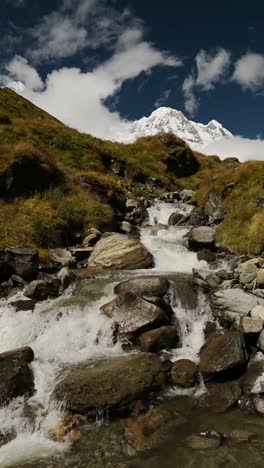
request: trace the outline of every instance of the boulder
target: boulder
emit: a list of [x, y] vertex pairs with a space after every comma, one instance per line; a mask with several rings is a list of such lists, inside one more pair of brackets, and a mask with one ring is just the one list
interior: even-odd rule
[[[245, 373], [241, 376], [240, 381], [241, 387], [242, 385], [243, 394], [249, 394], [258, 392], [259, 393], [264, 393], [264, 360], [262, 356], [257, 356], [261, 354], [259, 352], [255, 359], [250, 360], [247, 369]], [[253, 392], [254, 387], [256, 387], [256, 391]]]
[[10, 302], [10, 306], [12, 306], [15, 310], [16, 311], [33, 311], [35, 307], [36, 303], [34, 300], [16, 300], [18, 301]]
[[74, 273], [67, 267], [64, 267], [58, 272], [57, 277], [60, 281], [61, 285], [61, 291], [63, 291], [67, 289], [76, 279], [76, 277]]
[[254, 258], [240, 264], [235, 270], [235, 274], [238, 276], [240, 284], [244, 285], [250, 283], [256, 279], [258, 270], [263, 263], [263, 259], [259, 258]]
[[184, 215], [176, 212], [171, 214], [168, 220], [168, 225], [170, 226], [181, 225], [185, 223], [188, 219], [189, 218]]
[[147, 268], [153, 265], [153, 257], [138, 240], [122, 234], [113, 234], [105, 238], [102, 238], [95, 246], [94, 250], [88, 261], [88, 265], [92, 267], [119, 269], [128, 269], [126, 270]]
[[55, 298], [59, 296], [61, 286], [61, 282], [59, 278], [54, 278], [48, 281], [42, 280], [37, 280], [33, 281], [29, 284], [24, 292], [25, 296], [35, 300], [38, 301], [43, 301], [48, 299], [49, 298]]
[[174, 385], [180, 386], [185, 388], [192, 387], [194, 386], [196, 381], [197, 375], [197, 368], [195, 364], [191, 361], [187, 359], [181, 359], [173, 363], [173, 366], [171, 370], [171, 380]]
[[101, 311], [106, 315], [113, 320], [116, 326], [116, 332], [118, 337], [131, 339], [143, 332], [160, 326], [168, 323], [168, 319], [165, 310], [155, 304], [137, 296], [132, 293], [127, 293], [119, 296], [110, 302], [101, 307]]
[[101, 236], [101, 232], [98, 230], [94, 228], [90, 228], [88, 232], [85, 234], [87, 234], [82, 243], [83, 247], [89, 247], [94, 246]]
[[167, 441], [169, 436], [172, 435], [172, 431], [178, 427], [182, 422], [177, 413], [162, 405], [149, 408], [141, 414], [137, 415], [134, 410], [132, 415], [125, 422], [124, 436], [129, 448], [129, 452], [132, 456], [133, 452], [143, 452], [159, 446], [162, 442]]
[[250, 315], [252, 318], [256, 318], [260, 319], [264, 321], [264, 306], [258, 305], [252, 309], [250, 313]]
[[199, 226], [197, 227], [193, 227], [190, 232], [188, 241], [189, 247], [191, 250], [196, 251], [203, 250], [201, 249], [213, 250], [215, 249], [215, 245], [216, 233], [215, 228], [206, 226]]
[[256, 439], [256, 434], [250, 431], [242, 429], [235, 429], [225, 436], [227, 439], [234, 443], [238, 444], [252, 441], [255, 437]]
[[193, 269], [193, 279], [194, 283], [208, 290], [217, 288], [221, 282], [221, 279], [213, 272], [209, 270], [201, 270]]
[[200, 369], [205, 378], [209, 379], [216, 378], [226, 378], [230, 375], [234, 376], [236, 372], [241, 372], [244, 368], [248, 360], [248, 356], [245, 348], [245, 344], [243, 334], [237, 331], [229, 332], [223, 334], [210, 337], [212, 338], [201, 348], [200, 355]]
[[139, 343], [142, 351], [149, 352], [156, 352], [160, 351], [164, 349], [171, 349], [176, 348], [179, 344], [179, 332], [177, 326], [172, 325], [170, 326], [165, 326], [152, 330], [146, 332], [140, 335], [139, 339]]
[[258, 288], [263, 289], [264, 289], [264, 267], [263, 269], [259, 269], [257, 272], [256, 280], [257, 286]]
[[0, 354], [0, 406], [6, 405], [12, 399], [21, 396], [31, 396], [34, 391], [34, 379], [32, 371], [28, 365], [33, 359], [34, 355], [32, 350], [28, 347]]
[[56, 387], [52, 397], [58, 401], [63, 401], [66, 409], [74, 413], [82, 414], [95, 417], [96, 412], [107, 409], [110, 413], [128, 411], [134, 407], [136, 400], [147, 400], [151, 398], [164, 387], [166, 380], [166, 372], [164, 372], [162, 362], [156, 355], [148, 353], [142, 353], [128, 356], [116, 357], [94, 363], [94, 365], [89, 367], [87, 366], [71, 370], [68, 374]]
[[225, 211], [223, 207], [222, 200], [222, 198], [217, 192], [211, 191], [207, 196], [204, 203], [204, 207], [203, 208], [206, 220], [209, 224], [212, 224], [219, 223], [224, 219], [225, 215]]
[[215, 261], [216, 259], [216, 253], [212, 252], [211, 251], [206, 249], [202, 249], [197, 253], [197, 257], [199, 261], [206, 261], [207, 263], [211, 263]]
[[200, 408], [208, 409], [215, 412], [219, 413], [223, 413], [230, 409], [231, 407], [235, 406], [241, 395], [241, 389], [240, 385], [236, 380], [231, 382], [221, 383], [213, 383], [207, 384], [206, 388], [206, 392], [197, 398], [195, 404]]
[[264, 322], [262, 319], [249, 317], [242, 317], [240, 323], [241, 328], [242, 332], [246, 334], [251, 333], [259, 333], [261, 332], [263, 328]]
[[167, 292], [171, 283], [165, 278], [159, 277], [151, 276], [149, 277], [134, 278], [121, 283], [114, 287], [114, 292], [117, 294], [125, 294], [131, 292], [141, 297], [146, 296], [150, 296], [163, 297]]
[[48, 252], [48, 257], [47, 261], [48, 265], [43, 265], [43, 270], [45, 270], [45, 266], [50, 270], [55, 271], [53, 270], [58, 270], [64, 267], [71, 267], [75, 265], [75, 260], [71, 252], [66, 249], [62, 248], [58, 248], [56, 249], [50, 249]]
[[[200, 164], [191, 149], [186, 146], [186, 147], [179, 151], [171, 152], [170, 153], [166, 160], [168, 171], [173, 173], [177, 177], [181, 178], [190, 176], [195, 174], [199, 170]], [[167, 137], [162, 137], [165, 138]]]
[[13, 271], [15, 273], [20, 276], [24, 279], [28, 279], [32, 278], [37, 275], [39, 268], [39, 255], [37, 251], [32, 249], [26, 248], [6, 248], [5, 251], [5, 260], [7, 264]]
[[183, 202], [186, 203], [193, 201], [193, 200], [195, 193], [193, 190], [185, 189], [180, 192], [180, 197]]
[[245, 292], [241, 289], [235, 288], [237, 289], [230, 289], [220, 290], [212, 294], [211, 303], [214, 316], [218, 318], [222, 318], [228, 320], [232, 322], [239, 322], [241, 317], [249, 315], [247, 314], [258, 305], [264, 306], [264, 300], [255, 296], [255, 295]]

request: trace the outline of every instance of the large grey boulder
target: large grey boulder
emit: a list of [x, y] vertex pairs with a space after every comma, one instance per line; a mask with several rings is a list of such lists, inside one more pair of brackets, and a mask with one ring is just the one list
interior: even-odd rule
[[34, 389], [34, 379], [32, 371], [28, 364], [34, 359], [34, 354], [31, 348], [27, 347], [3, 353], [0, 354], [0, 406], [6, 405], [12, 399], [21, 396], [32, 396]]
[[190, 249], [194, 251], [198, 251], [203, 249], [214, 250], [215, 248], [216, 233], [215, 228], [206, 226], [200, 226], [196, 227], [193, 227], [190, 232], [188, 241], [189, 247]]
[[152, 276], [148, 277], [134, 278], [118, 284], [114, 289], [115, 294], [123, 294], [131, 292], [139, 296], [152, 296], [163, 297], [167, 292], [171, 283], [165, 278], [159, 277]]
[[222, 318], [234, 322], [240, 322], [241, 317], [249, 315], [247, 314], [258, 305], [264, 305], [264, 300], [252, 294], [244, 292], [242, 289], [234, 288], [236, 289], [230, 289], [220, 290], [214, 293], [211, 298], [213, 313], [215, 317]]
[[101, 307], [101, 311], [106, 315], [113, 320], [116, 326], [116, 333], [118, 337], [123, 338], [132, 339], [141, 333], [168, 323], [168, 319], [165, 310], [155, 303], [137, 296], [132, 293], [129, 293], [119, 296], [110, 302]]
[[128, 269], [126, 270], [147, 268], [153, 265], [153, 259], [151, 255], [139, 240], [130, 237], [126, 235], [115, 233], [101, 239], [95, 246], [94, 250], [89, 259], [88, 264], [91, 267], [118, 269]]
[[5, 251], [5, 260], [6, 264], [10, 267], [13, 272], [25, 279], [30, 279], [37, 275], [39, 267], [39, 255], [37, 251], [32, 249], [26, 248], [6, 248]]
[[212, 336], [208, 342], [201, 348], [200, 355], [200, 369], [206, 379], [229, 376], [230, 372], [240, 371], [244, 367], [247, 362], [248, 356], [246, 350], [243, 334], [237, 331], [229, 332], [222, 335]]
[[101, 361], [96, 362], [93, 366], [87, 366], [72, 370], [56, 387], [53, 396], [57, 400], [63, 402], [67, 410], [76, 413], [90, 416], [94, 416], [97, 411], [103, 410], [107, 410], [111, 413], [115, 412], [126, 411], [133, 408], [136, 400], [142, 400], [151, 398], [157, 392], [162, 389], [166, 381], [166, 372], [164, 371], [162, 362], [157, 355], [147, 353], [141, 353], [128, 356], [116, 357]]
[[242, 263], [236, 268], [235, 272], [239, 279], [239, 282], [243, 285], [250, 283], [256, 279], [258, 271], [258, 270], [262, 264], [263, 266], [264, 260], [261, 258], [254, 258]]

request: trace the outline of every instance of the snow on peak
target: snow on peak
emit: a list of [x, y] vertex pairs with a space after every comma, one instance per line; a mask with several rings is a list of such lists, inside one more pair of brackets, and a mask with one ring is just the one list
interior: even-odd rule
[[231, 132], [224, 128], [221, 123], [215, 120], [212, 120], [206, 125], [188, 120], [182, 112], [168, 107], [161, 107], [152, 112], [152, 114], [148, 117], [144, 117], [139, 120], [132, 123], [129, 127], [129, 133], [131, 136], [131, 141], [143, 136], [151, 136], [163, 132], [172, 132], [187, 142], [194, 149], [200, 149], [205, 146], [226, 136], [232, 136]]

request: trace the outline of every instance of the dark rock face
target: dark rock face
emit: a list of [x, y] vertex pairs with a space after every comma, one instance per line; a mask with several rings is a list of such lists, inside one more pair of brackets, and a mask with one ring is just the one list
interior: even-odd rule
[[197, 368], [195, 364], [191, 361], [187, 359], [182, 359], [175, 362], [171, 370], [171, 379], [173, 384], [188, 388], [194, 386], [196, 380], [197, 374]]
[[36, 303], [34, 300], [19, 300], [17, 301], [11, 302], [10, 305], [15, 308], [16, 311], [33, 311], [35, 307]]
[[54, 298], [58, 297], [60, 290], [61, 285], [61, 281], [57, 278], [54, 278], [49, 281], [41, 280], [36, 280], [31, 282], [27, 287], [24, 293], [25, 296], [35, 300], [38, 301], [43, 301], [49, 298]]
[[119, 284], [113, 289], [116, 294], [123, 294], [131, 292], [141, 297], [146, 296], [152, 296], [163, 297], [167, 292], [169, 288], [170, 284], [168, 280], [164, 278], [161, 278], [152, 276], [150, 277], [136, 278], [123, 282]]
[[223, 413], [235, 405], [239, 399], [241, 395], [241, 389], [240, 384], [236, 381], [231, 382], [221, 383], [214, 384], [216, 383], [207, 384], [206, 393], [197, 398], [196, 403], [197, 407], [208, 409], [215, 412], [219, 413]]
[[162, 389], [166, 381], [166, 373], [164, 372], [162, 362], [156, 355], [146, 353], [123, 357], [113, 358], [103, 361], [98, 361], [95, 366], [75, 369], [68, 374], [56, 387], [53, 396], [57, 401], [64, 401], [67, 409], [75, 413], [94, 416], [97, 409], [108, 409], [110, 413], [128, 411], [134, 407], [136, 400], [150, 399], [154, 394]]
[[241, 370], [245, 370], [244, 368], [247, 362], [248, 358], [247, 352], [245, 348], [245, 344], [243, 334], [237, 331], [230, 332], [220, 335], [212, 336], [210, 340], [201, 348], [200, 355], [200, 369], [202, 373], [207, 379], [218, 378], [223, 378], [226, 380], [229, 375], [233, 379], [237, 372], [241, 374]]
[[45, 168], [38, 159], [37, 157], [20, 157], [15, 160], [0, 177], [0, 196], [9, 199], [22, 196], [22, 197], [29, 196], [37, 192], [42, 192], [53, 186], [55, 186], [63, 183], [63, 176], [55, 167], [51, 168]]
[[179, 338], [178, 327], [173, 325], [169, 326], [164, 326], [157, 329], [148, 331], [140, 335], [139, 340], [140, 345], [142, 351], [149, 352], [157, 352], [163, 349], [171, 349], [176, 348], [179, 344]]
[[30, 347], [20, 349], [0, 354], [0, 406], [6, 405], [10, 400], [19, 396], [31, 396], [34, 391], [34, 381], [33, 374], [28, 364], [33, 360], [34, 354]]
[[169, 134], [162, 137], [161, 141], [168, 154], [168, 157], [166, 161], [167, 166], [169, 171], [174, 173], [178, 177], [187, 177], [192, 175], [196, 173], [199, 169], [200, 165], [198, 161], [194, 155], [191, 149], [181, 141], [176, 139], [174, 135]]
[[5, 262], [15, 273], [23, 278], [28, 279], [33, 278], [38, 273], [39, 265], [39, 255], [37, 251], [32, 249], [24, 248], [6, 248], [5, 251]]
[[118, 296], [117, 298], [101, 307], [101, 311], [110, 318], [112, 318], [115, 323], [117, 330], [117, 336], [121, 338], [133, 339], [141, 333], [168, 323], [168, 318], [164, 309], [163, 309], [154, 303], [139, 297], [132, 293], [126, 293], [128, 294]]
[[188, 242], [189, 244], [189, 248], [194, 251], [198, 251], [204, 249], [210, 250], [214, 250], [215, 249], [215, 245], [216, 233], [214, 228], [206, 226], [198, 226], [200, 227], [195, 227], [191, 229], [189, 236]]

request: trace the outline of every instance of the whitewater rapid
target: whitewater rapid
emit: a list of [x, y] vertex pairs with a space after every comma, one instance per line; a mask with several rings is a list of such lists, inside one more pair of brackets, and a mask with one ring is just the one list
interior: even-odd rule
[[[74, 290], [69, 290], [60, 298], [37, 304], [34, 312], [28, 311], [15, 312], [10, 304], [10, 300], [1, 300], [0, 305], [0, 353], [25, 346], [29, 346], [34, 350], [35, 358], [31, 365], [33, 369], [36, 392], [26, 403], [26, 411], [23, 397], [14, 400], [6, 407], [0, 409], [0, 429], [3, 434], [15, 429], [17, 435], [15, 439], [0, 448], [0, 466], [4, 468], [14, 464], [52, 456], [68, 450], [68, 443], [57, 443], [51, 440], [48, 432], [59, 423], [61, 416], [61, 408], [55, 405], [51, 397], [56, 384], [67, 369], [82, 363], [110, 355], [118, 355], [124, 352], [119, 344], [113, 344], [112, 335], [112, 321], [100, 312], [100, 307], [114, 298], [113, 287], [117, 277], [111, 277], [111, 272], [93, 280], [83, 281]], [[207, 268], [206, 262], [199, 262], [195, 253], [189, 251], [186, 242], [190, 227], [168, 227], [167, 223], [170, 215], [174, 212], [188, 214], [192, 208], [185, 203], [155, 203], [149, 210], [149, 217], [152, 227], [141, 228], [141, 241], [154, 257], [155, 265], [152, 271], [144, 270], [133, 273], [142, 275], [157, 274], [165, 275], [184, 274], [190, 275], [193, 268]], [[194, 308], [187, 307], [179, 300], [175, 303], [172, 288], [169, 299], [174, 310], [175, 318], [179, 325], [182, 347], [172, 351], [168, 357], [173, 361], [182, 358], [188, 358], [198, 363], [198, 353], [204, 341], [204, 326], [212, 315], [203, 295], [198, 297], [198, 306]], [[118, 281], [126, 279], [134, 272], [119, 272]], [[163, 229], [157, 229], [156, 223], [165, 225]], [[23, 298], [22, 292], [16, 298]]]

